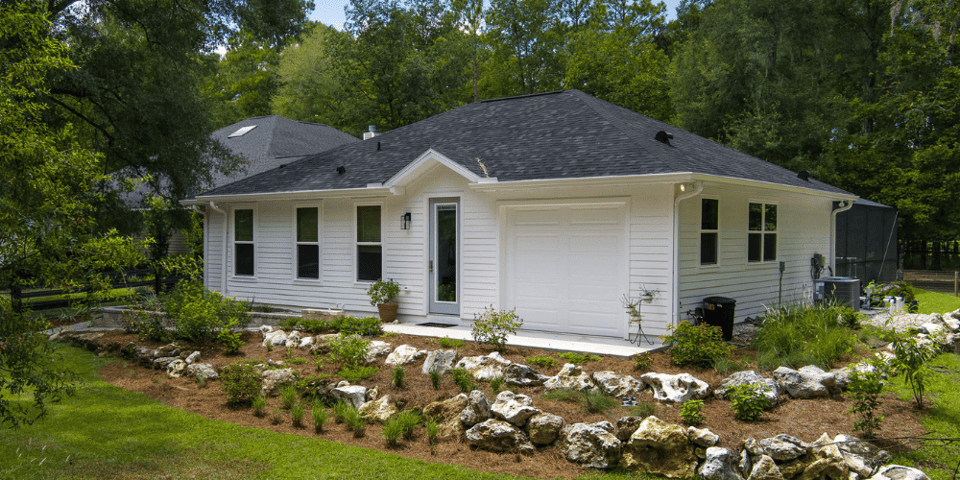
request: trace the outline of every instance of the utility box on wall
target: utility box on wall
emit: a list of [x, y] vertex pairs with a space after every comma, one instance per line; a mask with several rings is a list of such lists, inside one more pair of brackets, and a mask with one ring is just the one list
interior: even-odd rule
[[815, 280], [814, 300], [818, 303], [826, 301], [834, 301], [839, 304], [847, 306], [855, 311], [859, 311], [860, 307], [860, 280], [856, 278], [838, 277], [824, 277]]

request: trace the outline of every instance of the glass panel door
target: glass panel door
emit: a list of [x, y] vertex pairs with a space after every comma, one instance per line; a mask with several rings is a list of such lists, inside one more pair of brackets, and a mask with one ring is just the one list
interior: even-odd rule
[[430, 204], [430, 263], [428, 267], [430, 280], [430, 313], [459, 315], [459, 234], [460, 228], [458, 199], [431, 199]]

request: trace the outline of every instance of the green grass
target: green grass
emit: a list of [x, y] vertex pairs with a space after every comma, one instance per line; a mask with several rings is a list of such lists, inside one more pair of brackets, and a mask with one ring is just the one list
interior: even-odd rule
[[[929, 382], [925, 396], [925, 403], [929, 403], [922, 416], [923, 425], [931, 432], [926, 438], [960, 438], [960, 390], [956, 386], [960, 379], [960, 357], [955, 354], [941, 354], [928, 363], [935, 371], [929, 377]], [[960, 461], [960, 451], [956, 444], [944, 445], [934, 441], [927, 441], [919, 448], [911, 452], [894, 455], [891, 463], [914, 467], [922, 470], [933, 480], [948, 480], [953, 478], [953, 471]], [[913, 402], [912, 392], [902, 376], [892, 377], [886, 389], [894, 392], [898, 398], [906, 402]]]
[[155, 478], [283, 478], [287, 479], [340, 478], [439, 478], [486, 479], [515, 477], [482, 473], [455, 466], [429, 463], [382, 452], [346, 446], [312, 437], [283, 434], [211, 420], [161, 404], [138, 393], [128, 392], [98, 380], [94, 373], [109, 360], [78, 349], [63, 347], [69, 362], [82, 378], [77, 393], [51, 408], [51, 415], [31, 427], [0, 430], [0, 478], [34, 479]]
[[952, 295], [916, 289], [916, 298], [919, 304], [919, 313], [929, 314], [932, 313], [940, 313], [942, 314], [952, 312], [960, 308], [960, 298], [956, 297]]

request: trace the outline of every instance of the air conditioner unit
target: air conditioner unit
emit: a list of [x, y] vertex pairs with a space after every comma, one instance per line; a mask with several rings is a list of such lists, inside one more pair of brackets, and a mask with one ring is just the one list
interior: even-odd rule
[[833, 301], [846, 306], [858, 312], [860, 308], [860, 280], [856, 278], [840, 277], [823, 277], [815, 281], [814, 299], [816, 302]]

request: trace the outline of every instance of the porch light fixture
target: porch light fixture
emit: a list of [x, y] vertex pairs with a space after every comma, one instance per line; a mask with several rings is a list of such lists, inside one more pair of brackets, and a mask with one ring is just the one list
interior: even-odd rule
[[406, 212], [406, 213], [400, 216], [400, 222], [401, 230], [409, 230], [412, 220], [412, 216], [410, 212]]

